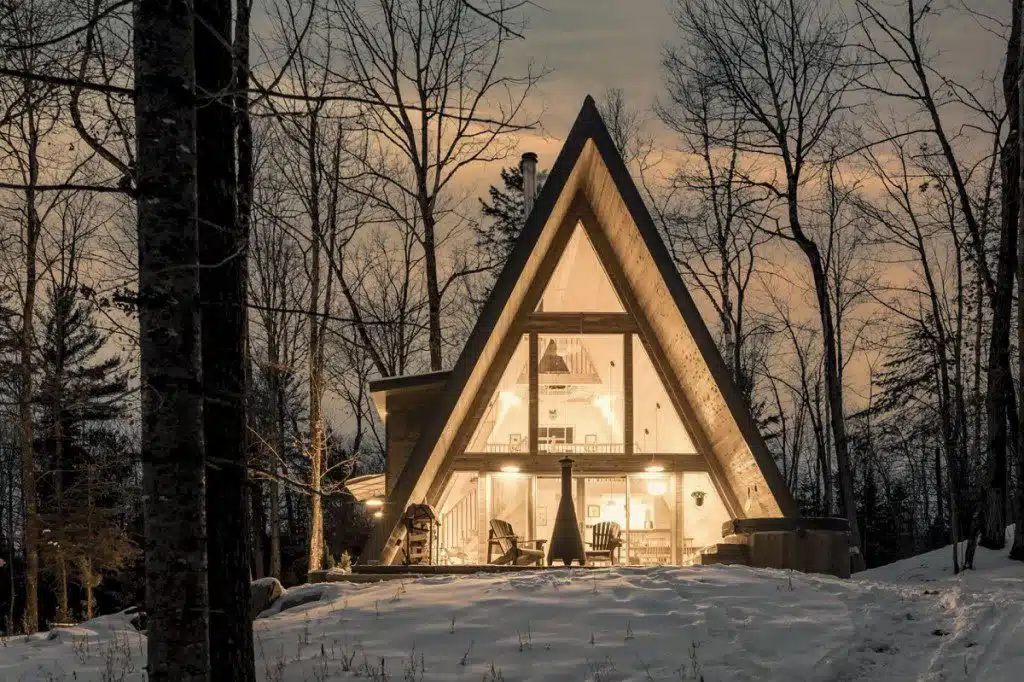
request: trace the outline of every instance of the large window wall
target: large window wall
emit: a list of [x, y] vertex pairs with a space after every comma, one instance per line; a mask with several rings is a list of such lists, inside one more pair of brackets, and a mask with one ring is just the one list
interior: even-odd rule
[[[467, 453], [524, 454], [692, 454], [696, 452], [691, 438], [638, 333], [527, 333], [521, 337], [509, 362], [493, 390], [467, 446]], [[536, 429], [536, 442], [531, 444], [531, 410], [537, 410], [532, 416]], [[536, 401], [531, 401], [531, 391], [537, 391]]]
[[637, 323], [626, 309], [584, 226], [577, 224], [527, 321], [528, 333], [521, 336], [499, 380], [493, 388], [465, 452], [481, 454], [694, 454], [692, 441], [658, 371], [640, 336]]
[[[573, 495], [578, 523], [585, 542], [592, 542], [595, 525], [611, 522], [619, 525], [623, 545], [619, 554], [621, 564], [629, 565], [691, 564], [697, 561], [701, 549], [721, 541], [721, 530], [729, 515], [707, 472], [642, 472], [620, 475], [583, 475], [573, 477]], [[454, 473], [442, 497], [440, 508], [442, 557], [447, 564], [472, 564], [486, 562], [487, 531], [491, 518], [507, 521], [521, 538], [551, 540], [561, 495], [560, 479], [554, 476], [519, 473], [493, 473], [460, 471]]]

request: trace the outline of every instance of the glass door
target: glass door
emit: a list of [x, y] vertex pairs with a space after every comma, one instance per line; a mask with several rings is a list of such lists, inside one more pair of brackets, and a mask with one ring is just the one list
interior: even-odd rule
[[561, 494], [560, 488], [561, 484], [560, 479], [555, 477], [537, 477], [536, 482], [536, 503], [534, 511], [536, 538], [548, 540], [545, 549], [549, 547], [555, 519]]
[[[593, 543], [593, 528], [600, 523], [611, 522], [617, 524], [624, 540], [627, 528], [626, 477], [588, 477], [583, 480], [584, 496], [584, 514], [582, 520], [584, 527], [584, 542]], [[627, 553], [621, 552], [620, 559], [624, 560]], [[592, 544], [587, 544], [587, 549], [593, 549]]]
[[500, 473], [489, 475], [489, 519], [498, 519], [508, 522], [516, 534], [523, 539], [534, 539], [531, 512], [532, 503], [532, 477], [528, 475]]
[[676, 513], [674, 477], [664, 474], [648, 474], [629, 475], [627, 516], [628, 524], [627, 563], [635, 565], [650, 565], [671, 564], [676, 553]]

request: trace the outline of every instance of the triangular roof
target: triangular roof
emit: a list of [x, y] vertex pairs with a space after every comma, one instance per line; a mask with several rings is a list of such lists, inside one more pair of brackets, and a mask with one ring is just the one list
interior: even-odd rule
[[392, 488], [384, 514], [363, 554], [389, 561], [395, 552], [383, 552], [387, 538], [397, 539], [403, 510], [411, 503], [436, 497], [456, 449], [464, 446], [468, 420], [488, 397], [478, 395], [492, 366], [507, 364], [527, 316], [533, 309], [576, 222], [582, 223], [595, 246], [615, 263], [603, 263], [613, 275], [628, 312], [634, 316], [664, 375], [671, 377], [673, 400], [711, 471], [733, 518], [799, 516], [794, 500], [759, 433], [754, 420], [734, 384], [710, 334], [681, 278], [635, 185], [600, 116], [593, 98], [588, 95], [517, 241], [459, 357], [448, 376], [436, 406]]

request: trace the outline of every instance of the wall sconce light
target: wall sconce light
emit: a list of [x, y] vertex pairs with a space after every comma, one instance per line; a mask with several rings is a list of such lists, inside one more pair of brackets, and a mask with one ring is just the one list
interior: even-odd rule
[[378, 519], [379, 519], [383, 517], [383, 512], [379, 510], [375, 512], [374, 511], [373, 518]]
[[691, 495], [695, 502], [698, 507], [702, 506], [705, 498], [706, 492], [699, 490], [695, 490], [697, 491], [693, 491]]
[[370, 498], [365, 501], [365, 505], [369, 508], [378, 508], [382, 507], [384, 503], [382, 499], [376, 498]]

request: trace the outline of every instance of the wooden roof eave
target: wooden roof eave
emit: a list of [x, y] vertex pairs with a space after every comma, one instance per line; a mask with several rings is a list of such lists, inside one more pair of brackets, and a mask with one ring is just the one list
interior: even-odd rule
[[397, 392], [436, 386], [446, 383], [450, 372], [445, 370], [411, 375], [404, 375], [380, 378], [369, 382], [369, 389], [373, 401], [382, 422], [386, 419], [387, 409], [387, 396]]

